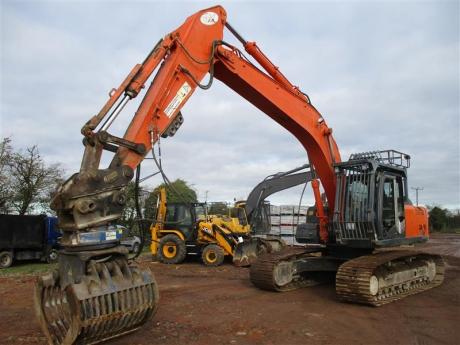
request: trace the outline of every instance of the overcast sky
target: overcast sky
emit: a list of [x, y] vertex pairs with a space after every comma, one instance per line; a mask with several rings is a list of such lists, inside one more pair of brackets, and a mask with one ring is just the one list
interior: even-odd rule
[[[220, 2], [227, 11], [229, 22], [248, 40], [254, 40], [294, 84], [306, 92], [332, 128], [344, 160], [350, 153], [380, 149], [396, 149], [410, 154], [412, 158], [409, 181], [411, 187], [423, 187], [420, 203], [460, 207], [459, 1], [440, 1], [426, 2], [413, 1], [261, 2]], [[199, 10], [217, 4], [213, 2], [81, 1], [11, 1], [1, 0], [1, 136], [11, 136], [16, 149], [37, 144], [47, 162], [60, 162], [69, 174], [78, 170], [83, 150], [80, 132], [81, 125], [101, 109], [110, 89], [118, 86], [135, 64], [141, 62], [159, 38], [178, 27], [188, 16]], [[306, 164], [306, 155], [300, 144], [285, 130], [217, 80], [209, 91], [198, 90], [182, 110], [186, 120], [175, 137], [162, 141], [163, 164], [170, 179], [182, 178], [195, 186], [202, 200], [207, 190], [209, 200], [229, 200], [245, 198], [254, 186], [267, 175]], [[273, 203], [298, 203], [300, 192], [299, 187], [270, 198]], [[122, 135], [136, 107], [135, 101], [115, 124], [113, 134]], [[145, 174], [154, 171], [153, 162], [145, 161], [142, 168]], [[225, 32], [225, 39], [232, 42], [231, 33]], [[154, 185], [161, 182], [158, 177], [148, 183]], [[305, 201], [311, 203], [311, 191]]]

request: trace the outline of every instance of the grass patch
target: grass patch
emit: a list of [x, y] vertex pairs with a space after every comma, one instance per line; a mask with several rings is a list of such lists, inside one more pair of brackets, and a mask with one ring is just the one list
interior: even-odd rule
[[13, 264], [10, 268], [0, 269], [0, 276], [21, 275], [32, 275], [41, 274], [52, 270], [57, 267], [57, 264], [40, 263], [34, 262], [33, 263], [29, 262], [18, 262]]

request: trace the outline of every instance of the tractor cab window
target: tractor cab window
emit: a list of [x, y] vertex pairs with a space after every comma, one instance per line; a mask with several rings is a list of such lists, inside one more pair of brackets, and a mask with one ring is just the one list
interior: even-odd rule
[[244, 208], [238, 207], [234, 207], [230, 209], [230, 217], [233, 218], [237, 218], [239, 222], [240, 225], [245, 226], [248, 224], [246, 214]]
[[238, 216], [239, 222], [242, 226], [246, 226], [248, 224], [246, 214], [245, 209], [241, 208], [238, 208]]
[[196, 205], [195, 208], [196, 219], [199, 220], [205, 220], [206, 218], [206, 213], [205, 206], [203, 205]]
[[192, 224], [192, 217], [190, 208], [188, 205], [178, 204], [172, 204], [167, 206], [166, 219], [166, 223], [169, 223], [171, 225], [176, 225], [187, 226]]
[[192, 225], [192, 217], [190, 208], [184, 205], [180, 205], [178, 209], [177, 210], [177, 221], [179, 225], [184, 226], [188, 226]]
[[170, 223], [175, 222], [176, 218], [175, 220], [176, 209], [175, 205], [169, 205], [167, 206], [166, 217], [166, 223]]

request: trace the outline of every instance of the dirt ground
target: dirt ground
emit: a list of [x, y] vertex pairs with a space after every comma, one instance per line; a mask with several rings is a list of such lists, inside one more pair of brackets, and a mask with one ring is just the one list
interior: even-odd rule
[[[421, 246], [429, 252], [443, 254], [447, 265], [446, 279], [442, 286], [421, 294], [411, 296], [401, 301], [378, 308], [340, 303], [336, 299], [333, 285], [322, 285], [285, 293], [277, 293], [261, 291], [252, 286], [248, 277], [248, 269], [234, 267], [229, 263], [217, 268], [208, 268], [193, 260], [181, 265], [167, 265], [145, 262], [154, 272], [160, 288], [160, 306], [152, 322], [136, 333], [107, 342], [112, 345], [169, 344], [372, 344], [460, 344], [460, 234], [445, 235], [434, 235], [430, 243]], [[0, 344], [46, 344], [35, 319], [32, 303], [33, 276], [0, 277]]]

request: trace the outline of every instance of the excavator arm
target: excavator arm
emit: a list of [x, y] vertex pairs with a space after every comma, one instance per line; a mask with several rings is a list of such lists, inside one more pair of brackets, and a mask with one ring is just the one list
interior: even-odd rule
[[[304, 147], [311, 163], [325, 191], [330, 209], [333, 209], [335, 198], [335, 178], [333, 164], [340, 162], [340, 155], [332, 134], [323, 117], [311, 104], [309, 98], [289, 82], [261, 51], [254, 42], [247, 42], [226, 22], [226, 12], [222, 7], [217, 6], [199, 12], [188, 18], [184, 24], [161, 40], [141, 65], [136, 65], [120, 87], [116, 89], [102, 110], [83, 127], [82, 132], [85, 136], [85, 152], [80, 173], [72, 177], [61, 189], [54, 201], [53, 206], [60, 216], [61, 224], [65, 230], [84, 229], [117, 219], [124, 205], [123, 188], [131, 178], [133, 169], [140, 163], [159, 137], [173, 134], [184, 120], [180, 111], [197, 88], [208, 89], [215, 77], [221, 81], [258, 108], [294, 135]], [[138, 95], [148, 79], [158, 67], [158, 70], [130, 124], [123, 138], [116, 138], [106, 132], [113, 120], [129, 99]], [[225, 26], [243, 43], [245, 49], [263, 67], [265, 73], [244, 57], [241, 51], [222, 40]], [[108, 169], [99, 169], [100, 156], [103, 149], [117, 151]], [[315, 189], [316, 202], [322, 204], [319, 191], [319, 182], [313, 179], [312, 184]], [[112, 108], [114, 108], [102, 126], [96, 131], [97, 127]], [[209, 81], [207, 85], [199, 84], [209, 72]], [[324, 240], [328, 236], [324, 226]]]
[[[36, 309], [43, 329], [51, 344], [94, 343], [136, 330], [154, 314], [157, 306], [158, 294], [156, 282], [149, 271], [127, 262], [127, 250], [119, 244], [119, 233], [112, 230], [111, 224], [119, 218], [126, 203], [125, 188], [134, 175], [134, 170], [161, 137], [173, 136], [183, 121], [181, 110], [197, 88], [208, 89], [215, 78], [224, 83], [294, 135], [305, 149], [315, 173], [312, 183], [320, 222], [320, 236], [323, 242], [327, 241], [327, 219], [320, 194], [319, 180], [324, 189], [330, 209], [334, 209], [335, 193], [334, 163], [340, 162], [340, 155], [330, 129], [321, 115], [310, 102], [309, 98], [293, 85], [261, 51], [255, 43], [245, 41], [227, 21], [226, 12], [220, 5], [198, 12], [190, 17], [177, 29], [160, 40], [142, 64], [136, 65], [118, 88], [111, 91], [109, 99], [98, 114], [94, 115], [82, 128], [85, 149], [80, 170], [61, 185], [53, 199], [51, 207], [57, 212], [60, 227], [64, 232], [61, 242], [65, 250], [61, 251], [58, 271], [40, 279], [36, 291]], [[123, 138], [109, 134], [110, 127], [129, 101], [138, 96], [152, 75], [152, 80]], [[256, 60], [260, 67], [250, 62], [241, 51], [222, 40], [225, 27], [243, 44], [246, 52]], [[113, 158], [108, 168], [99, 167], [103, 150], [114, 152]], [[209, 73], [207, 84], [201, 84]], [[110, 325], [123, 325], [115, 329]]]

